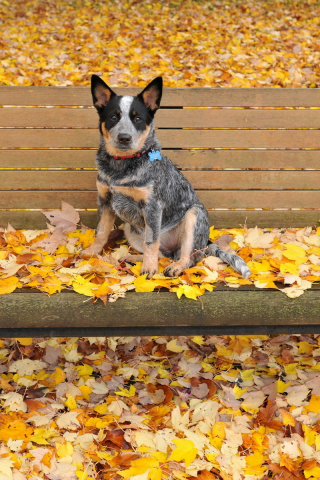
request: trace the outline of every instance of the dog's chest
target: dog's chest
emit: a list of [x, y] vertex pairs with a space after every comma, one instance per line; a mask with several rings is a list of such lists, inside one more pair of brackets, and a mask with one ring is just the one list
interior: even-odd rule
[[124, 182], [114, 182], [109, 178], [102, 181], [104, 182], [97, 181], [97, 188], [99, 193], [102, 198], [108, 198], [111, 203], [113, 209], [118, 216], [123, 220], [128, 222], [133, 225], [141, 227], [144, 225], [144, 219], [143, 210], [145, 205], [148, 201], [152, 192], [151, 188], [147, 186], [142, 187], [130, 186]]

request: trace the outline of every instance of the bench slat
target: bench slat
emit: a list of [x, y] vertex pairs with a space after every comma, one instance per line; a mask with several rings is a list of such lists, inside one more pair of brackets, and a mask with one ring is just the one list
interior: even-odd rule
[[47, 296], [37, 292], [16, 292], [11, 295], [0, 296], [0, 327], [1, 337], [34, 336], [110, 336], [220, 334], [238, 334], [240, 329], [242, 334], [285, 333], [320, 333], [318, 315], [320, 308], [320, 296], [317, 290], [306, 291], [299, 301], [294, 302], [283, 294], [273, 291], [244, 290], [240, 291], [230, 289], [208, 292], [200, 298], [204, 304], [183, 298], [179, 300], [172, 292], [153, 293], [127, 293], [126, 298], [104, 306], [100, 301], [95, 304], [84, 302], [83, 297], [73, 292], [69, 292]]
[[[180, 169], [206, 168], [261, 168], [265, 169], [272, 168], [276, 169], [283, 168], [299, 168], [320, 169], [320, 151], [314, 151], [252, 150], [164, 150], [164, 152]], [[0, 168], [95, 168], [95, 150], [31, 150], [0, 150]]]
[[[164, 91], [162, 106], [252, 106], [320, 107], [320, 93], [318, 89], [293, 88], [295, 89], [269, 88], [192, 88], [188, 87], [183, 88], [166, 87]], [[92, 105], [92, 98], [90, 92], [90, 87], [36, 87], [2, 86], [0, 90], [0, 105], [70, 105]], [[113, 87], [116, 93], [120, 95], [135, 95], [141, 92], [143, 88], [119, 87]]]
[[[319, 190], [320, 182], [320, 171], [232, 171], [226, 170], [224, 171], [183, 171], [184, 175], [196, 189], [207, 189], [211, 190], [224, 189], [237, 189], [241, 190], [254, 189], [279, 190], [283, 189], [300, 190], [308, 189], [311, 190]], [[1, 175], [1, 179], [0, 190], [96, 190], [96, 185], [97, 171], [26, 171], [4, 170]]]
[[[183, 128], [187, 127], [204, 128], [288, 128], [320, 128], [320, 113], [316, 110], [250, 110], [246, 109], [234, 110], [200, 109], [195, 109], [167, 109], [163, 108], [157, 113], [155, 122], [156, 128]], [[2, 108], [0, 119], [0, 127], [52, 127], [59, 128], [66, 127], [89, 128], [98, 128], [98, 116], [95, 109], [67, 108], [18, 108]]]
[[[215, 191], [197, 190], [197, 195], [207, 209], [228, 208], [264, 208], [268, 209], [281, 208], [307, 208], [318, 209], [320, 204], [320, 191], [308, 191], [304, 190], [286, 191], [244, 190], [240, 191], [234, 190], [219, 190]], [[97, 193], [94, 191], [40, 191], [0, 191], [0, 209], [24, 209], [61, 208], [60, 200], [63, 200], [75, 206], [79, 209], [95, 209], [97, 202]]]
[[[265, 210], [261, 211], [247, 210], [240, 210], [234, 211], [209, 211], [209, 217], [210, 225], [214, 225], [217, 228], [237, 228], [246, 224], [250, 228], [257, 225], [261, 228], [303, 227], [308, 226], [318, 227], [320, 218], [320, 210], [301, 210], [293, 211]], [[42, 213], [38, 211], [0, 211], [0, 226], [6, 227], [9, 222], [14, 228], [33, 229], [46, 229], [46, 219]], [[96, 228], [97, 224], [97, 211], [81, 211], [80, 216], [82, 223], [91, 228]]]
[[[283, 131], [273, 130], [205, 130], [159, 129], [157, 135], [164, 148], [181, 148], [182, 144], [186, 148], [308, 148], [320, 148], [320, 130], [287, 130]], [[99, 141], [98, 131], [94, 129], [0, 129], [0, 145], [5, 148], [96, 148]]]

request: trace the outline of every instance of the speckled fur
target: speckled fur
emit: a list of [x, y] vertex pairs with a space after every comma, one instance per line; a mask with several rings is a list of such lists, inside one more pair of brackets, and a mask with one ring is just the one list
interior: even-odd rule
[[[116, 214], [126, 223], [125, 230], [128, 241], [136, 250], [144, 253], [144, 259], [141, 271], [151, 277], [158, 270], [158, 256], [172, 257], [175, 262], [164, 272], [167, 276], [179, 275], [184, 268], [192, 266], [201, 259], [207, 246], [209, 234], [209, 224], [207, 211], [199, 200], [191, 184], [163, 153], [161, 160], [150, 161], [148, 153], [144, 153], [140, 157], [115, 159], [115, 151], [124, 156], [142, 152], [151, 148], [161, 151], [161, 145], [155, 134], [153, 119], [156, 111], [160, 104], [162, 89], [162, 79], [159, 77], [152, 82], [137, 97], [117, 96], [99, 77], [92, 75], [92, 91], [94, 103], [99, 113], [101, 139], [96, 158], [98, 169], [98, 183], [105, 187], [99, 190], [106, 192], [104, 196], [98, 195], [98, 212], [99, 218], [98, 231], [105, 231], [100, 224], [106, 210], [111, 217]], [[143, 194], [124, 194], [125, 189], [117, 191], [117, 187], [128, 187], [134, 189], [143, 189]], [[119, 138], [120, 134], [129, 134], [132, 140], [126, 146], [120, 143]], [[86, 249], [85, 253], [93, 253], [101, 248], [101, 239], [99, 244]], [[186, 258], [186, 247], [188, 260], [186, 264], [179, 263], [180, 258]], [[185, 234], [190, 235], [191, 241], [182, 242]], [[142, 146], [138, 138], [146, 136]], [[194, 217], [192, 222], [185, 220], [191, 217], [191, 213]]]

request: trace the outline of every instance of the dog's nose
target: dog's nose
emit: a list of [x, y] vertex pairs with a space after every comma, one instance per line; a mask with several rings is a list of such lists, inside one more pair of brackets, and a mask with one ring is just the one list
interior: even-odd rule
[[131, 142], [132, 138], [129, 134], [126, 134], [122, 133], [124, 134], [119, 134], [118, 137], [118, 141], [123, 145], [127, 145]]

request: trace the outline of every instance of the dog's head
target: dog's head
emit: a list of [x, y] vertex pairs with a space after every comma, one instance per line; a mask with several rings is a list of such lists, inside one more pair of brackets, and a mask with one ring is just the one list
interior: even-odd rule
[[162, 94], [162, 77], [158, 77], [151, 82], [147, 86], [141, 93], [136, 96], [118, 96], [101, 78], [96, 75], [92, 75], [91, 84], [91, 88], [94, 105], [98, 112], [100, 119], [100, 131], [104, 138], [107, 151], [111, 156], [118, 156], [133, 155], [142, 150], [150, 131], [155, 113], [159, 107]]

